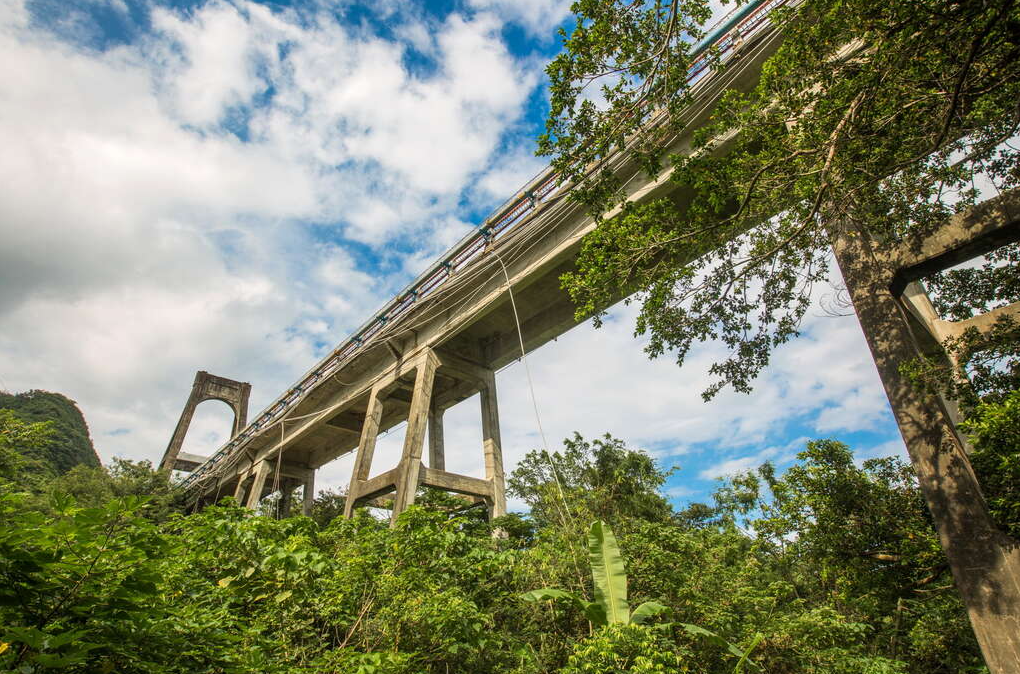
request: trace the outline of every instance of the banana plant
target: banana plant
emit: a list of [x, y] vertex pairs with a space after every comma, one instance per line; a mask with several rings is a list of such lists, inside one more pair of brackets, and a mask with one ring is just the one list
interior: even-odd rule
[[631, 611], [627, 599], [627, 578], [623, 559], [616, 538], [608, 525], [600, 520], [592, 524], [589, 534], [589, 554], [594, 585], [595, 601], [589, 602], [575, 594], [564, 590], [550, 588], [535, 590], [524, 594], [523, 598], [528, 601], [565, 600], [578, 608], [593, 625], [602, 626], [612, 623], [640, 624], [668, 609], [657, 602], [646, 602]]
[[[550, 588], [535, 590], [524, 594], [523, 598], [528, 601], [565, 600], [579, 609], [593, 625], [604, 626], [611, 623], [641, 624], [669, 609], [658, 602], [644, 602], [631, 612], [627, 600], [627, 578], [624, 563], [616, 538], [608, 525], [600, 520], [592, 524], [589, 534], [589, 554], [594, 584], [595, 601], [589, 602], [575, 594], [564, 590]], [[700, 637], [726, 650], [738, 660], [733, 674], [740, 674], [747, 667], [760, 669], [749, 657], [751, 652], [763, 638], [759, 633], [745, 652], [719, 635], [696, 625], [684, 623], [672, 623], [694, 636]]]

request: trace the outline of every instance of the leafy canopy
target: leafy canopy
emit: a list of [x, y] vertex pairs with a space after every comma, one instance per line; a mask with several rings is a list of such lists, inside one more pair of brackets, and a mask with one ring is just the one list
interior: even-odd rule
[[[782, 33], [782, 44], [763, 66], [758, 84], [749, 91], [727, 90], [712, 111], [691, 123], [690, 42], [701, 37], [708, 1], [631, 3], [620, 0], [585, 0], [574, 4], [576, 26], [564, 39], [565, 51], [548, 66], [553, 102], [539, 150], [577, 187], [572, 193], [598, 217], [614, 204], [622, 204], [622, 213], [602, 223], [584, 240], [575, 271], [563, 277], [580, 317], [596, 314], [613, 302], [634, 293], [641, 304], [636, 330], [649, 336], [648, 354], [674, 353], [679, 364], [696, 341], [721, 340], [729, 354], [710, 368], [717, 379], [704, 394], [709, 397], [726, 384], [745, 392], [768, 361], [772, 349], [794, 337], [811, 300], [812, 286], [830, 277], [829, 246], [835, 223], [885, 242], [911, 231], [930, 231], [952, 213], [980, 200], [979, 181], [1003, 190], [1015, 187], [1020, 176], [1017, 148], [1010, 142], [1020, 122], [1020, 7], [1012, 0], [977, 2], [854, 0], [810, 0], [773, 10], [770, 20]], [[605, 159], [620, 151], [652, 175], [668, 169], [675, 195], [639, 204], [624, 201], [620, 180]], [[747, 62], [747, 57], [713, 64], [720, 77]], [[668, 150], [675, 137], [690, 138], [690, 151]], [[590, 88], [601, 85], [602, 106], [594, 104]]]

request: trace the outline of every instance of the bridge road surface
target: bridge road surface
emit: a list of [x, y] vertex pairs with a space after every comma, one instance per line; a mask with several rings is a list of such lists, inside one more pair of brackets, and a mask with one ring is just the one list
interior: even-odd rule
[[[573, 269], [583, 236], [594, 229], [594, 221], [581, 206], [564, 197], [570, 184], [560, 186], [533, 209], [527, 218], [480, 250], [471, 261], [430, 294], [416, 299], [396, 323], [384, 325], [338, 370], [320, 378], [314, 368], [302, 381], [317, 380], [305, 390], [290, 389], [274, 405], [292, 396], [290, 407], [267, 423], [271, 407], [183, 481], [195, 506], [232, 493], [253, 506], [283, 478], [312, 491], [314, 470], [358, 448], [373, 388], [386, 377], [391, 380], [376, 431], [382, 432], [410, 418], [416, 364], [430, 349], [441, 362], [435, 373], [431, 414], [436, 414], [480, 391], [485, 374], [522, 357], [517, 325], [519, 321], [524, 350], [528, 353], [576, 326], [574, 305], [560, 285], [560, 275]], [[757, 82], [763, 62], [774, 53], [780, 42], [779, 31], [764, 21], [734, 43], [722, 71], [709, 71], [692, 86], [693, 105], [686, 111], [685, 131], [669, 145], [670, 152], [689, 153], [693, 132], [704, 123], [722, 93], [728, 89], [750, 90]], [[607, 159], [632, 201], [641, 202], [667, 196], [682, 204], [682, 190], [669, 180], [669, 170], [651, 179], [621, 152]], [[473, 495], [473, 482], [460, 491], [452, 473], [440, 484], [449, 490]], [[536, 186], [553, 175], [548, 171], [530, 184]], [[507, 277], [512, 287], [517, 317], [507, 289]], [[270, 468], [270, 475], [257, 475], [259, 466]], [[442, 463], [441, 447], [431, 463]], [[779, 3], [773, 2], [756, 7], [765, 11]], [[726, 152], [725, 141], [715, 151]], [[431, 435], [442, 437], [441, 427]]]

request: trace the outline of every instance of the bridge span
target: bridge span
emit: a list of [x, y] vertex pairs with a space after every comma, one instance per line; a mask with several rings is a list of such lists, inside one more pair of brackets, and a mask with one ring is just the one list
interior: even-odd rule
[[[245, 426], [248, 386], [201, 372], [160, 466], [192, 471], [182, 483], [196, 508], [230, 493], [252, 508], [271, 492], [286, 495], [303, 483], [305, 512], [310, 509], [316, 469], [344, 454], [357, 452], [344, 515], [360, 504], [379, 504], [382, 498], [397, 516], [413, 502], [420, 484], [463, 495], [466, 504], [485, 503], [491, 516], [504, 515], [506, 507], [495, 371], [577, 325], [574, 308], [558, 279], [573, 268], [583, 237], [596, 226], [588, 212], [567, 197], [572, 187], [548, 170], [540, 174], [252, 421]], [[1020, 548], [993, 523], [968, 456], [968, 444], [956, 425], [955, 404], [937, 393], [920, 390], [900, 372], [900, 365], [919, 357], [934, 358], [966, 377], [965, 363], [950, 360], [940, 343], [947, 337], [964, 333], [988, 337], [1002, 317], [1020, 318], [1020, 301], [961, 322], [944, 321], [935, 313], [919, 279], [1020, 240], [1020, 190], [1013, 189], [952, 217], [932, 232], [883, 243], [843, 222], [827, 222], [833, 250], [935, 526], [991, 672], [1015, 672], [1020, 661]], [[767, 20], [770, 9], [799, 0], [759, 0], [740, 7], [703, 41], [689, 73], [694, 103], [684, 111], [683, 132], [666, 144], [670, 153], [690, 153], [693, 131], [701, 127], [722, 94], [729, 89], [749, 90], [757, 82], [763, 62], [777, 50], [781, 32]], [[479, 393], [486, 477], [474, 478], [445, 471], [443, 410]], [[194, 404], [212, 396], [235, 406], [235, 435], [209, 459], [179, 452]], [[624, 152], [605, 159], [635, 203], [668, 196], [682, 206], [685, 192], [665, 171], [654, 177], [643, 172]], [[402, 456], [395, 469], [370, 477], [377, 435], [407, 420]], [[723, 57], [725, 69], [709, 68], [708, 47]], [[727, 152], [726, 138], [719, 138], [713, 151]], [[426, 428], [429, 432], [428, 463], [424, 462]]]
[[[466, 503], [484, 501], [493, 517], [506, 511], [495, 371], [576, 326], [574, 306], [558, 281], [563, 273], [572, 270], [582, 237], [594, 228], [594, 220], [578, 203], [566, 198], [571, 188], [549, 169], [537, 176], [345, 341], [209, 458], [181, 454], [181, 445], [198, 393], [191, 397], [160, 467], [191, 471], [182, 483], [196, 507], [230, 493], [252, 508], [269, 493], [288, 493], [299, 484], [304, 485], [304, 510], [310, 509], [316, 468], [356, 450], [355, 467], [348, 494], [347, 515], [358, 505], [391, 499], [394, 518], [411, 503], [420, 484], [464, 495]], [[689, 73], [694, 103], [686, 112], [685, 133], [673, 139], [671, 152], [689, 152], [693, 132], [702, 125], [722, 93], [731, 87], [747, 91], [756, 84], [762, 63], [777, 49], [780, 34], [768, 21], [768, 12], [789, 0], [758, 0], [736, 9], [701, 42]], [[480, 392], [485, 479], [445, 472], [443, 411]], [[621, 152], [607, 159], [609, 167], [622, 179], [631, 200], [640, 201], [679, 194], [667, 171], [652, 179]], [[402, 457], [396, 468], [369, 479], [377, 435], [405, 421], [407, 425]], [[710, 68], [710, 46], [727, 65], [725, 69]], [[426, 427], [430, 429], [427, 467], [422, 463]]]

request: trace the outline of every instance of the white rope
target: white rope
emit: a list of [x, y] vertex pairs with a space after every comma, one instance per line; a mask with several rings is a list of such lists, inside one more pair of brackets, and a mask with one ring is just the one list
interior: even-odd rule
[[548, 445], [541, 421], [537, 400], [530, 371], [527, 360], [522, 331], [510, 280], [507, 269], [501, 258], [493, 251], [494, 255], [502, 267], [515, 320], [521, 353], [521, 359], [524, 365], [536, 422], [542, 441], [543, 453], [550, 467], [563, 507], [561, 517], [565, 526], [568, 519], [573, 522], [568, 503], [554, 463], [548, 449]]
[[548, 454], [548, 445], [541, 421], [531, 374], [527, 359], [519, 317], [507, 269], [501, 258], [493, 251], [495, 257], [502, 267], [506, 281], [508, 294], [510, 299], [517, 330], [521, 352], [521, 359], [524, 365], [536, 422], [542, 441], [543, 448]]

